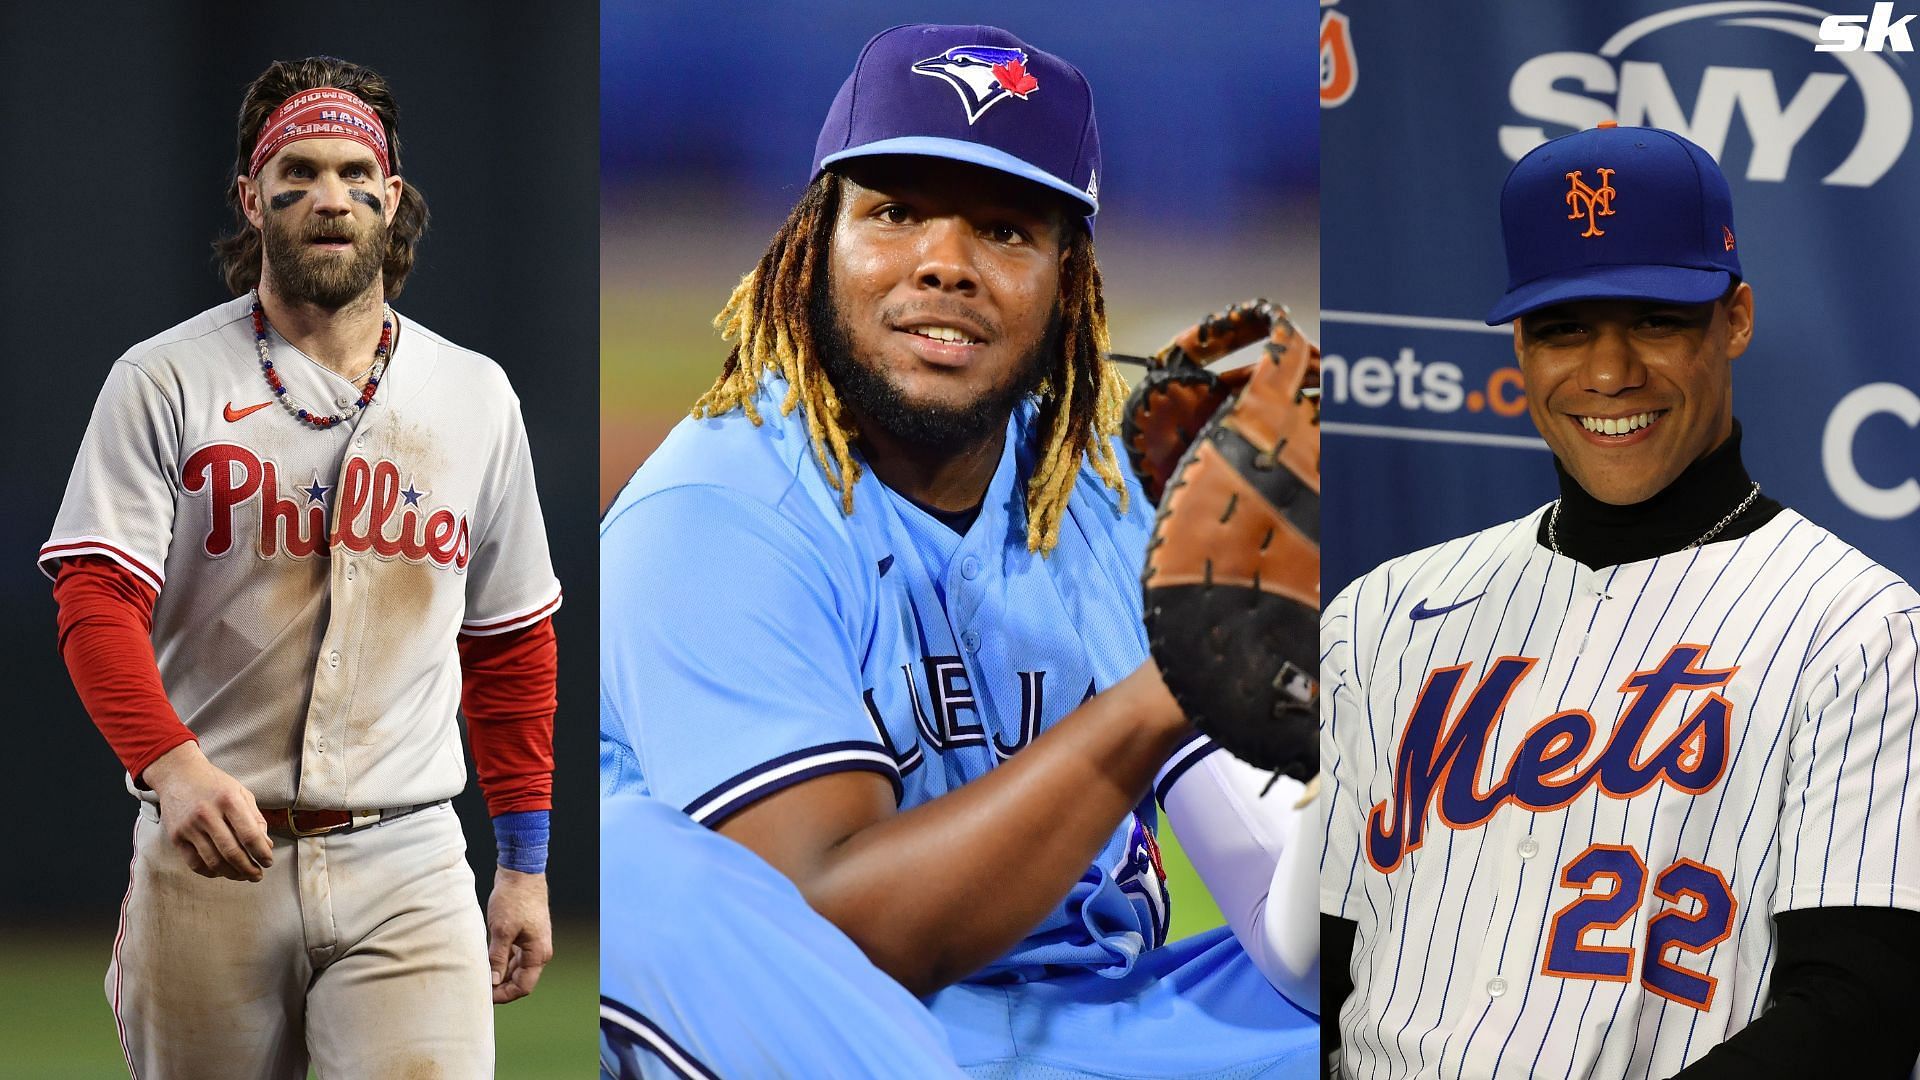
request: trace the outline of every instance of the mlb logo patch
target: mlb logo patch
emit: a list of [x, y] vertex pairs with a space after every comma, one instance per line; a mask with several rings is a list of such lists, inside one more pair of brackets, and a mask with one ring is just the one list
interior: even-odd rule
[[970, 126], [992, 106], [1010, 97], [1024, 100], [1040, 87], [1038, 80], [1026, 70], [1027, 56], [1021, 49], [981, 45], [965, 45], [951, 48], [938, 55], [915, 62], [910, 70], [916, 73], [942, 79], [959, 94]]

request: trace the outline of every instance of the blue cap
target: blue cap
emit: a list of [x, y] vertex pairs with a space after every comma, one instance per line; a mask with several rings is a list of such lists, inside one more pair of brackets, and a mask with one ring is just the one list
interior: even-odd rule
[[1509, 275], [1507, 290], [1485, 320], [1494, 326], [1545, 306], [1577, 300], [1630, 299], [1692, 304], [1717, 300], [1742, 274], [1735, 247], [1730, 191], [1726, 179], [1710, 155], [1694, 143], [1663, 129], [1606, 125], [1545, 142], [1514, 164], [1501, 194], [1501, 215]]
[[1031, 47], [1006, 31], [993, 27], [916, 24], [886, 29], [868, 42], [832, 104], [815, 149], [813, 175], [838, 162], [861, 156], [896, 154], [928, 156], [980, 165], [1014, 175], [1064, 194], [1080, 204], [1088, 218], [1097, 213], [1100, 155], [1090, 88], [1082, 74], [1065, 60]]

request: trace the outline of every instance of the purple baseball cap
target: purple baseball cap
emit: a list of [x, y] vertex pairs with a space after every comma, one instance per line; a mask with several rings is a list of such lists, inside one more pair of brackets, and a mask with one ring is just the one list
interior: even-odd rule
[[1590, 299], [1631, 299], [1690, 304], [1716, 300], [1743, 274], [1736, 252], [1729, 185], [1714, 159], [1699, 146], [1665, 129], [1618, 126], [1610, 122], [1543, 143], [1514, 164], [1501, 193], [1501, 215], [1509, 275], [1507, 290], [1485, 320], [1494, 326], [1551, 304]]
[[1098, 210], [1099, 145], [1090, 87], [1076, 67], [995, 27], [914, 24], [887, 29], [869, 40], [832, 104], [816, 145], [812, 175], [837, 162], [872, 155], [919, 155], [971, 163], [1018, 176], [1068, 196], [1091, 218]]

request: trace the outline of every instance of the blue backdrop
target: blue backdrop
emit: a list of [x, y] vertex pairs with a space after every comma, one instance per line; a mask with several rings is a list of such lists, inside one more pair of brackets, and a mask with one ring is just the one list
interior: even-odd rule
[[1305, 0], [1225, 0], [1176, 9], [1154, 0], [1076, 0], [1045, 5], [971, 0], [845, 0], [832, 4], [716, 3], [712, 0], [610, 0], [602, 5], [601, 128], [602, 174], [611, 186], [683, 181], [721, 187], [733, 198], [766, 203], [784, 214], [809, 180], [811, 155], [822, 118], [864, 41], [887, 26], [913, 22], [988, 23], [1006, 26], [1031, 44], [1072, 60], [1094, 86], [1103, 144], [1102, 200], [1129, 213], [1183, 222], [1229, 220], [1281, 200], [1313, 196], [1318, 184], [1314, 141], [1318, 117], [1307, 91], [1305, 45], [1314, 11]]
[[[1333, 592], [1384, 559], [1521, 514], [1555, 497], [1551, 459], [1528, 419], [1508, 328], [1480, 325], [1506, 282], [1496, 198], [1510, 164], [1537, 143], [1606, 120], [1669, 127], [1713, 153], [1731, 181], [1740, 256], [1756, 296], [1755, 346], [1736, 363], [1735, 400], [1748, 468], [1770, 493], [1912, 580], [1920, 576], [1920, 377], [1907, 324], [1920, 274], [1912, 129], [1916, 60], [1893, 52], [1816, 53], [1822, 10], [1798, 4], [1754, 2], [1476, 5], [1477, 17], [1463, 19], [1454, 5], [1322, 0], [1323, 340], [1326, 357], [1325, 530], [1324, 582]], [[1832, 13], [1870, 12], [1866, 1]]]

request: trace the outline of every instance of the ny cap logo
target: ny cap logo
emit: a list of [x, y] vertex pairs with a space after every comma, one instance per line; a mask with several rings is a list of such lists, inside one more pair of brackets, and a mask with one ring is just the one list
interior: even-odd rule
[[1571, 185], [1564, 199], [1571, 210], [1566, 220], [1578, 220], [1585, 216], [1588, 228], [1580, 236], [1587, 238], [1605, 235], [1604, 231], [1598, 227], [1596, 218], [1600, 216], [1611, 216], [1615, 213], [1610, 203], [1617, 192], [1610, 184], [1610, 178], [1617, 170], [1601, 168], [1597, 170], [1601, 182], [1600, 188], [1591, 187], [1582, 180], [1582, 171], [1576, 170], [1565, 174]]
[[1735, 238], [1729, 227], [1723, 225], [1724, 243], [1724, 250], [1731, 251], [1735, 250]]
[[960, 95], [970, 126], [988, 109], [1009, 97], [1025, 99], [1039, 87], [1038, 80], [1026, 70], [1027, 55], [1020, 49], [981, 45], [965, 45], [951, 48], [941, 54], [915, 62], [909, 69], [915, 73], [942, 79]]

